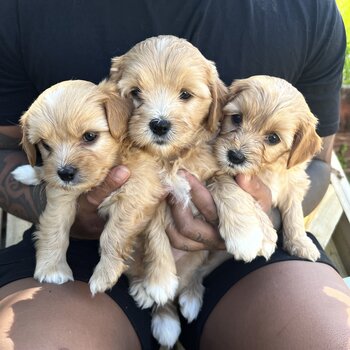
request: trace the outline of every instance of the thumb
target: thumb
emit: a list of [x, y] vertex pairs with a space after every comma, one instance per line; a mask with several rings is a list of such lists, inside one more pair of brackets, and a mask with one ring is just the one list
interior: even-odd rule
[[260, 185], [255, 176], [251, 176], [242, 174], [238, 174], [235, 178], [235, 179], [237, 183], [242, 189], [250, 194], [256, 199], [256, 192], [258, 192], [259, 191], [261, 186]]
[[129, 177], [130, 176], [130, 172], [128, 168], [122, 165], [115, 167], [109, 172], [105, 181], [109, 182], [111, 187], [115, 188], [116, 189], [123, 185]]
[[101, 204], [104, 199], [124, 184], [130, 176], [130, 172], [128, 168], [122, 165], [121, 165], [111, 169], [111, 170], [106, 177], [103, 183], [90, 191], [86, 195], [88, 202], [97, 206]]
[[271, 209], [272, 201], [271, 192], [267, 186], [256, 176], [252, 176], [240, 174], [235, 177], [237, 183], [243, 190], [247, 192], [262, 206], [263, 210], [267, 211]]

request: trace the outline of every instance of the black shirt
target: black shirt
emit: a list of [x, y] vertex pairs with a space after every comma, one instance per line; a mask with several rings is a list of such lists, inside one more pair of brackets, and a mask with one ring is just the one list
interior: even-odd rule
[[325, 136], [335, 133], [338, 127], [339, 107], [339, 90], [341, 83], [345, 46], [345, 31], [334, 0], [131, 0], [125, 1], [107, 0], [0, 0], [0, 124], [5, 125], [16, 123], [20, 116], [40, 93], [53, 84], [66, 79], [83, 79], [98, 82], [108, 75], [111, 57], [123, 54], [135, 44], [148, 37], [163, 34], [170, 34], [185, 38], [198, 47], [205, 57], [216, 62], [219, 74], [227, 85], [234, 79], [247, 77], [256, 74], [274, 75], [288, 80], [303, 93], [312, 110], [320, 120], [319, 135]]

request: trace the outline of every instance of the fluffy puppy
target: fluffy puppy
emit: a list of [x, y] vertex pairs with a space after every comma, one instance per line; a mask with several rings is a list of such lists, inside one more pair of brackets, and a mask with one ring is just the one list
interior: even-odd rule
[[[185, 206], [190, 203], [189, 186], [186, 180], [177, 174], [179, 169], [186, 169], [202, 181], [209, 179], [217, 169], [217, 164], [212, 152], [212, 147], [209, 143], [216, 135], [226, 92], [226, 88], [220, 80], [214, 64], [206, 59], [195, 47], [185, 40], [172, 36], [160, 36], [148, 39], [136, 45], [124, 55], [113, 59], [110, 76], [110, 80], [115, 83], [119, 93], [124, 97], [129, 97], [133, 100], [134, 109], [129, 122], [129, 136], [132, 143], [152, 156], [159, 166], [162, 182], [174, 195], [176, 199]], [[178, 279], [169, 241], [164, 229], [173, 223], [164, 201], [160, 206], [146, 230], [146, 243], [142, 262], [143, 266], [136, 272], [129, 271], [131, 278], [130, 292], [141, 307], [149, 307], [154, 303], [161, 305], [174, 298], [178, 285]], [[153, 331], [158, 340], [163, 336], [159, 325], [164, 325], [162, 321], [153, 322]], [[168, 326], [173, 338], [177, 338], [179, 330], [179, 322]], [[200, 260], [206, 256], [206, 252], [199, 252], [196, 259]]]
[[[43, 160], [43, 166], [37, 175], [46, 184], [47, 206], [40, 217], [36, 233], [36, 267], [34, 277], [42, 282], [63, 283], [74, 278], [66, 260], [66, 252], [69, 242], [69, 232], [75, 216], [77, 199], [83, 193], [100, 184], [113, 166], [123, 163], [129, 167], [132, 174], [127, 184], [106, 198], [99, 208], [100, 213], [108, 218], [100, 239], [101, 258], [90, 280], [90, 287], [92, 294], [111, 288], [125, 269], [137, 234], [143, 230], [152, 216], [163, 192], [154, 160], [139, 149], [131, 147], [126, 139], [128, 119], [131, 111], [130, 101], [121, 98], [116, 94], [114, 86], [106, 81], [97, 85], [84, 81], [67, 81], [55, 85], [43, 92], [22, 117], [23, 138], [22, 143], [31, 165], [35, 165], [36, 145], [39, 149]], [[20, 168], [14, 173], [15, 177], [22, 180], [27, 168]], [[143, 193], [142, 198], [134, 198], [135, 193]]]
[[[229, 98], [224, 110], [224, 116], [220, 132], [215, 145], [215, 152], [221, 168], [227, 175], [234, 176], [238, 174], [257, 175], [271, 190], [273, 203], [281, 212], [283, 224], [284, 248], [291, 254], [314, 261], [319, 258], [319, 251], [305, 233], [302, 206], [302, 201], [309, 187], [310, 182], [305, 170], [308, 163], [311, 159], [321, 148], [321, 140], [316, 131], [317, 119], [311, 112], [302, 94], [290, 84], [283, 79], [267, 76], [255, 76], [245, 79], [236, 81], [229, 87]], [[218, 210], [220, 215], [221, 206], [219, 205]], [[222, 226], [220, 230], [225, 230]]]

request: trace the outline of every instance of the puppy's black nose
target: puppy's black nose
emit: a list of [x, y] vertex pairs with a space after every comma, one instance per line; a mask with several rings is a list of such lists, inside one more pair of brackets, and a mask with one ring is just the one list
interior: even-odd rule
[[69, 182], [73, 180], [77, 172], [77, 170], [75, 167], [68, 165], [57, 170], [57, 173], [61, 180], [62, 180], [65, 182]]
[[236, 151], [230, 150], [227, 152], [227, 156], [230, 162], [237, 165], [243, 163], [246, 159], [246, 158], [242, 152], [238, 150]]
[[162, 119], [152, 119], [149, 124], [149, 126], [153, 133], [159, 136], [163, 136], [164, 135], [170, 130], [171, 124], [169, 121]]

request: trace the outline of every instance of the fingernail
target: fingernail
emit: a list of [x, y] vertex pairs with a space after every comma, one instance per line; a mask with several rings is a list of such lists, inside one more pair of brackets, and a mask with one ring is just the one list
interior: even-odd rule
[[111, 176], [114, 180], [119, 182], [123, 182], [130, 176], [130, 172], [128, 168], [124, 166], [119, 166], [111, 170]]
[[238, 183], [242, 185], [248, 184], [250, 182], [251, 178], [251, 176], [249, 175], [240, 174], [235, 177], [235, 178]]
[[244, 177], [245, 181], [249, 181], [247, 182], [251, 181], [252, 178], [251, 175], [244, 175]]

